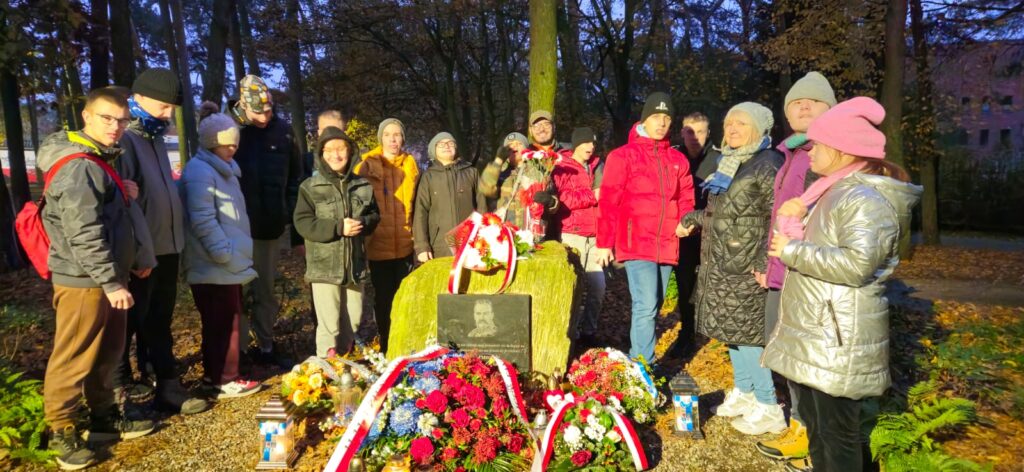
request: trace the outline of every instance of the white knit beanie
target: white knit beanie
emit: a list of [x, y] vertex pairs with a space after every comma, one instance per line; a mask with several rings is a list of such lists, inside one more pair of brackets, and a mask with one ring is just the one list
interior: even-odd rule
[[199, 124], [198, 131], [200, 144], [203, 148], [210, 149], [224, 145], [238, 145], [240, 137], [240, 133], [234, 119], [227, 115], [222, 113], [214, 113], [202, 119]]

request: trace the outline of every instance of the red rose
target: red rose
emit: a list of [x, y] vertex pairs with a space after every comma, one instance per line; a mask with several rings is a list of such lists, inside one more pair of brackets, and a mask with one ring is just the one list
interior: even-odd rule
[[465, 409], [464, 408], [460, 408], [450, 413], [451, 421], [449, 421], [458, 428], [465, 428], [469, 424], [470, 418]]
[[435, 439], [439, 440], [442, 439], [444, 435], [443, 431], [439, 428], [434, 428], [431, 430], [431, 434]]
[[441, 454], [441, 459], [446, 462], [455, 459], [458, 455], [458, 451], [455, 449], [450, 447], [446, 447]]
[[470, 430], [474, 432], [479, 431], [482, 426], [482, 421], [479, 419], [474, 418], [470, 422], [469, 426]]
[[580, 357], [579, 361], [585, 364], [590, 364], [594, 361], [593, 357], [589, 354], [584, 354], [584, 355]]
[[587, 418], [591, 415], [591, 411], [587, 408], [583, 408], [582, 410], [581, 408], [580, 415], [583, 422], [587, 421]]
[[419, 437], [412, 440], [410, 444], [410, 454], [414, 461], [418, 463], [425, 463], [431, 458], [435, 450], [433, 445], [429, 438], [425, 437]]
[[582, 467], [590, 461], [592, 457], [592, 453], [587, 450], [582, 450], [575, 453], [571, 455], [571, 461], [574, 465], [578, 467]]
[[442, 392], [435, 390], [429, 394], [426, 398], [422, 399], [425, 406], [421, 407], [418, 399], [417, 403], [417, 407], [422, 409], [424, 407], [428, 409], [436, 415], [439, 415], [443, 413], [447, 407], [448, 403], [448, 399]]
[[524, 441], [523, 437], [517, 434], [513, 434], [509, 439], [506, 445], [510, 452], [514, 453], [518, 453], [522, 448]]

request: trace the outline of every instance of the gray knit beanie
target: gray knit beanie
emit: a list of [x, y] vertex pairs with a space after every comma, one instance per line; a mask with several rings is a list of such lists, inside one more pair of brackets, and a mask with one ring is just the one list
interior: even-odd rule
[[198, 126], [198, 132], [200, 144], [203, 148], [210, 149], [224, 145], [238, 145], [240, 137], [240, 133], [234, 119], [223, 113], [215, 113], [207, 116], [201, 120]]
[[378, 143], [382, 142], [382, 138], [383, 132], [386, 127], [391, 124], [396, 124], [400, 127], [402, 131], [403, 137], [405, 136], [405, 129], [404, 125], [401, 121], [396, 118], [387, 118], [380, 123], [378, 127], [377, 136]]
[[428, 145], [427, 150], [428, 155], [430, 160], [436, 160], [436, 147], [439, 142], [446, 139], [454, 141], [454, 136], [447, 132], [439, 132], [431, 139]]
[[752, 119], [755, 130], [759, 133], [758, 137], [766, 135], [769, 133], [774, 124], [774, 118], [771, 110], [760, 104], [753, 102], [743, 102], [732, 107], [727, 114], [726, 117], [737, 111], [742, 111], [749, 115]]
[[522, 144], [523, 148], [529, 148], [529, 143], [528, 138], [524, 134], [517, 132], [510, 132], [505, 138], [503, 142], [503, 146], [507, 146], [509, 144], [514, 141], [518, 142]]
[[811, 99], [826, 103], [831, 107], [835, 106], [837, 102], [834, 92], [828, 81], [823, 75], [816, 71], [811, 71], [792, 85], [785, 97], [784, 106], [788, 107], [791, 101], [802, 99]]

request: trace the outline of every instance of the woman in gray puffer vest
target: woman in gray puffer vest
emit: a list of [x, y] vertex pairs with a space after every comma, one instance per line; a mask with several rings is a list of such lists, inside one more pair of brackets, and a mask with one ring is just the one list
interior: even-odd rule
[[314, 155], [315, 175], [301, 183], [293, 220], [296, 230], [305, 240], [307, 269], [305, 278], [312, 286], [313, 300], [317, 317], [316, 342], [317, 355], [323, 358], [352, 350], [362, 315], [363, 298], [362, 285], [368, 275], [364, 238], [373, 232], [380, 220], [380, 214], [369, 181], [353, 173], [353, 159], [358, 150], [356, 143], [337, 127], [329, 127], [320, 135]]
[[770, 220], [774, 199], [774, 178], [784, 160], [783, 156], [771, 147], [769, 132], [774, 122], [771, 111], [758, 103], [744, 102], [731, 108], [724, 121], [725, 138], [717, 168], [701, 187], [709, 193], [706, 209], [689, 213], [683, 220], [683, 227], [702, 226], [701, 259], [694, 299], [696, 310], [696, 327], [699, 332], [729, 345], [729, 353], [734, 375], [734, 386], [716, 412], [718, 416], [732, 417], [731, 426], [745, 434], [754, 435], [781, 431], [786, 428], [785, 416], [777, 401], [770, 371], [757, 363], [764, 345], [766, 288], [756, 278], [766, 270]]
[[[239, 324], [242, 308], [241, 286], [255, 279], [257, 274], [253, 268], [253, 246], [245, 202], [239, 181], [241, 170], [233, 158], [238, 145], [239, 131], [230, 117], [219, 112], [204, 117], [199, 124], [199, 134], [201, 147], [185, 167], [180, 182], [180, 194], [186, 210], [186, 234], [182, 265], [202, 321], [202, 354], [205, 380], [215, 392], [217, 399], [245, 396], [259, 391], [260, 383], [239, 378]], [[216, 105], [203, 103], [202, 113], [216, 111]]]
[[901, 235], [908, 230], [911, 211], [923, 189], [909, 183], [905, 170], [884, 161], [885, 135], [875, 127], [883, 121], [885, 110], [871, 98], [860, 97], [839, 104], [812, 123], [806, 136], [815, 144], [810, 153], [810, 170], [822, 176], [798, 198], [787, 201], [781, 206], [769, 254], [779, 258], [788, 268], [781, 295], [780, 318], [765, 349], [762, 363], [787, 378], [808, 431], [811, 461], [815, 471], [860, 471], [870, 462], [866, 445], [861, 442], [862, 399], [880, 395], [890, 386], [888, 302], [883, 295], [885, 283], [899, 262], [898, 245]]

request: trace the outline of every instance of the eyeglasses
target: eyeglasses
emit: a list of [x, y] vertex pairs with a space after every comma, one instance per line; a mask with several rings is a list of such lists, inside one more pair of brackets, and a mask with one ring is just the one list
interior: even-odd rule
[[436, 144], [437, 147], [455, 148], [457, 144], [453, 141], [441, 141]]
[[125, 128], [131, 123], [131, 119], [127, 118], [118, 118], [111, 115], [101, 114], [94, 114], [99, 117], [104, 125], [110, 125], [116, 123], [119, 128]]
[[553, 128], [551, 122], [545, 120], [532, 124], [531, 128], [539, 130], [545, 129], [549, 129]]
[[323, 149], [322, 154], [327, 155], [340, 156], [347, 153], [348, 149], [343, 147], [341, 148], [327, 148]]

